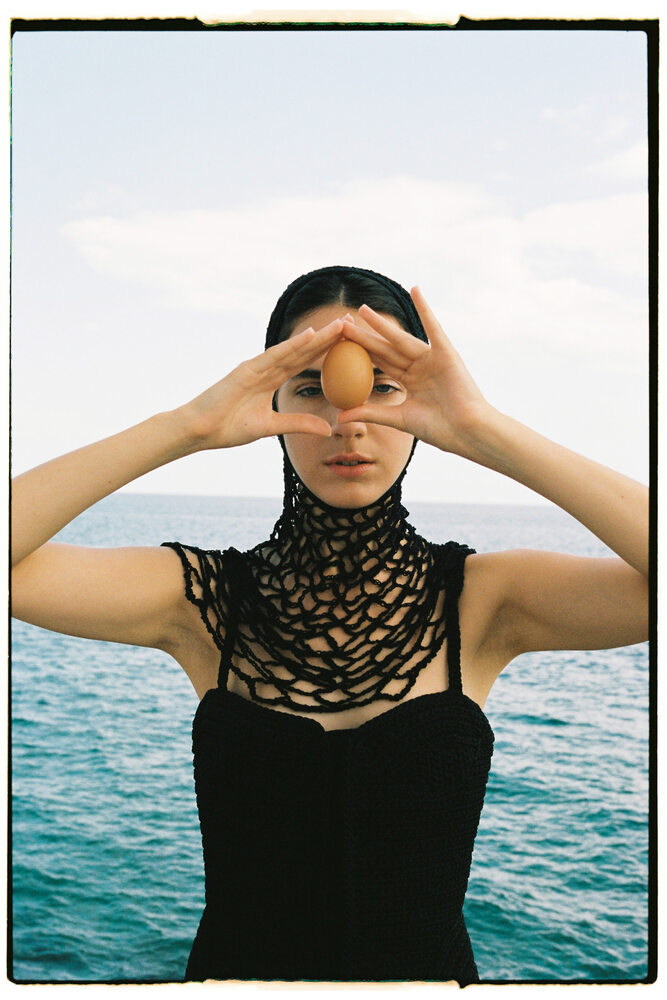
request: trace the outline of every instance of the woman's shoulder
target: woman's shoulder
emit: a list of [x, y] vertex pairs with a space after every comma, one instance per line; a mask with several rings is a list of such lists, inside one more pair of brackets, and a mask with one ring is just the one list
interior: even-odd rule
[[194, 544], [177, 541], [164, 541], [161, 546], [172, 550], [180, 559], [184, 575], [186, 597], [192, 602], [200, 606], [204, 603], [213, 606], [218, 605], [229, 591], [230, 583], [240, 571], [244, 561], [242, 553], [232, 547], [225, 549], [206, 549]]
[[226, 550], [214, 549], [207, 549], [192, 543], [187, 543], [176, 540], [172, 541], [170, 540], [161, 542], [161, 547], [171, 548], [178, 553], [190, 553], [197, 556], [212, 557], [221, 557]]
[[162, 542], [162, 547], [173, 551], [181, 561], [184, 581], [180, 625], [173, 648], [167, 649], [183, 667], [200, 696], [216, 683], [218, 662], [224, 648], [232, 604], [231, 596], [234, 577], [233, 557], [242, 555], [234, 549], [206, 549], [198, 545], [176, 541]]
[[243, 561], [244, 554], [233, 547], [229, 547], [225, 549], [207, 549], [192, 543], [186, 543], [179, 541], [162, 541], [161, 547], [170, 548], [178, 555], [186, 568], [194, 566], [214, 568], [218, 571], [224, 571], [226, 566], [230, 566]]
[[467, 605], [474, 606], [479, 614], [490, 616], [496, 613], [507, 597], [509, 585], [512, 579], [520, 569], [524, 554], [523, 550], [503, 550], [480, 553], [472, 550], [465, 560], [465, 573], [462, 600], [465, 600]]
[[511, 658], [510, 652], [506, 649], [505, 631], [501, 626], [504, 595], [503, 553], [492, 552], [488, 553], [472, 553], [466, 558], [464, 583], [459, 602], [459, 616], [461, 635], [461, 667], [464, 691], [483, 708], [492, 686], [501, 671]]

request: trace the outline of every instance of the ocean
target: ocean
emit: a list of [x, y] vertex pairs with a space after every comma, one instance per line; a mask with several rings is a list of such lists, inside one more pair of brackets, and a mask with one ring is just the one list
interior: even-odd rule
[[[192, 775], [191, 725], [198, 699], [179, 666], [163, 652], [61, 636], [15, 621], [12, 630], [11, 709], [11, 888], [12, 978], [18, 982], [145, 982], [181, 980], [204, 903], [203, 862]], [[648, 897], [648, 644], [602, 651], [525, 654], [508, 666], [495, 685], [484, 709], [497, 737], [492, 768], [474, 854], [465, 914], [482, 981], [637, 981], [647, 976]], [[150, 545], [174, 539], [206, 548], [247, 547], [266, 537], [280, 509], [278, 500], [118, 494], [98, 503], [59, 534], [59, 540], [89, 545]], [[609, 554], [603, 545], [569, 516], [552, 507], [409, 503], [412, 524], [434, 542], [455, 539], [482, 551], [519, 547], [542, 548], [593, 556]]]

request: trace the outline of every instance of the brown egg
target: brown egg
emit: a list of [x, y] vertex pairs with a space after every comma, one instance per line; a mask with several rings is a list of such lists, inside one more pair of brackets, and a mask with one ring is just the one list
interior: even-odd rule
[[374, 381], [373, 365], [369, 355], [365, 349], [353, 341], [341, 340], [333, 345], [324, 358], [321, 375], [323, 393], [327, 400], [339, 409], [350, 409], [365, 403], [372, 390]]

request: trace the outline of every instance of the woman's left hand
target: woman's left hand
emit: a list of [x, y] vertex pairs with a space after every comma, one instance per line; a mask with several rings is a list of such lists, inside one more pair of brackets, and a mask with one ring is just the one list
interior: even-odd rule
[[[393, 406], [366, 405], [340, 413], [337, 420], [342, 423], [355, 420], [388, 425], [403, 430], [441, 449], [463, 457], [510, 478], [531, 489], [576, 518], [641, 575], [648, 575], [648, 504], [645, 486], [551, 441], [494, 408], [485, 400], [418, 289], [413, 287], [411, 295], [430, 341], [429, 346], [364, 305], [358, 311], [372, 332], [344, 320], [343, 335], [361, 344], [384, 373], [402, 383], [408, 393], [404, 402]], [[526, 575], [522, 567], [519, 575], [529, 582], [529, 590], [540, 591], [543, 581], [539, 574]], [[600, 589], [598, 578], [589, 580], [592, 589]], [[554, 618], [559, 610], [554, 601]], [[547, 568], [544, 579], [553, 571]]]
[[369, 403], [341, 413], [339, 417], [340, 422], [359, 421], [388, 425], [406, 432], [445, 451], [471, 459], [474, 450], [473, 445], [480, 431], [493, 412], [445, 334], [418, 287], [411, 289], [411, 295], [430, 342], [430, 346], [401, 328], [396, 321], [386, 318], [363, 304], [358, 313], [372, 327], [373, 333], [345, 319], [343, 334], [347, 339], [356, 341], [368, 351], [374, 364], [405, 387], [408, 397], [398, 406], [380, 406]]
[[430, 346], [402, 330], [397, 323], [363, 306], [357, 311], [373, 332], [345, 320], [342, 334], [367, 349], [375, 365], [404, 386], [408, 394], [402, 403], [390, 406], [368, 404], [339, 414], [340, 423], [357, 420], [397, 427], [445, 451], [459, 455], [509, 477], [542, 495], [581, 522], [621, 558], [592, 559], [537, 551], [518, 550], [473, 556], [466, 564], [466, 585], [461, 612], [465, 614], [466, 590], [475, 608], [470, 613], [485, 636], [478, 644], [487, 650], [486, 665], [474, 668], [483, 698], [504, 664], [522, 651], [548, 649], [594, 649], [642, 642], [647, 636], [648, 509], [646, 487], [547, 439], [492, 407], [484, 398], [419, 291], [413, 287], [411, 295], [429, 339]]

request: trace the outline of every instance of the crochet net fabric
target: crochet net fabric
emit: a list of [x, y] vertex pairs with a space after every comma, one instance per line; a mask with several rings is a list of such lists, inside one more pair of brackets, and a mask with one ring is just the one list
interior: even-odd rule
[[[443, 587], [448, 548], [425, 541], [406, 520], [407, 512], [401, 502], [401, 485], [406, 469], [384, 495], [367, 507], [352, 509], [331, 508], [306, 488], [291, 465], [282, 441], [284, 456], [284, 509], [268, 540], [243, 554], [232, 548], [221, 554], [192, 549], [189, 559], [174, 545], [184, 561], [189, 599], [196, 603], [230, 670], [244, 682], [253, 701], [299, 711], [320, 712], [341, 711], [380, 699], [399, 701], [413, 685], [421, 669], [436, 655], [446, 635]], [[311, 272], [291, 284], [279, 300], [270, 321], [266, 341], [268, 347], [276, 342], [287, 303], [293, 293], [315, 274], [355, 271], [381, 281], [401, 303], [414, 335], [427, 340], [411, 298], [401, 286], [386, 277], [361, 269], [333, 267]]]
[[371, 506], [350, 511], [329, 507], [302, 486], [286, 458], [287, 474], [295, 477], [293, 505], [285, 509], [268, 540], [243, 554], [232, 548], [223, 553], [191, 551], [197, 557], [187, 562], [189, 597], [206, 613], [205, 622], [228, 661], [228, 666], [247, 686], [252, 700], [302, 711], [339, 711], [381, 699], [400, 700], [411, 689], [421, 668], [434, 657], [445, 637], [442, 588], [446, 548], [427, 542], [407, 523], [400, 499], [400, 481]]

